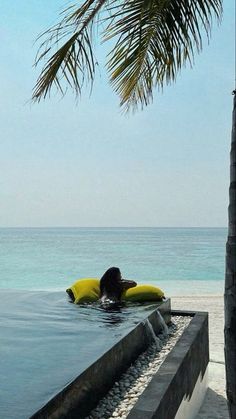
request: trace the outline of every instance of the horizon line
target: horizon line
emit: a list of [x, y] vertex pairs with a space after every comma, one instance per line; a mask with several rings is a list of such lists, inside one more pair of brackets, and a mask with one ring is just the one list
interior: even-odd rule
[[165, 229], [196, 229], [200, 228], [203, 229], [205, 228], [210, 229], [214, 229], [219, 228], [224, 229], [229, 227], [225, 226], [68, 226], [64, 225], [66, 226], [0, 226], [0, 229], [8, 228], [11, 229], [23, 229], [27, 228], [38, 229], [60, 229], [58, 228], [64, 229], [68, 228], [89, 229], [93, 229], [91, 228], [98, 229], [117, 229], [126, 228], [135, 229], [139, 228], [144, 229], [150, 229], [154, 228]]

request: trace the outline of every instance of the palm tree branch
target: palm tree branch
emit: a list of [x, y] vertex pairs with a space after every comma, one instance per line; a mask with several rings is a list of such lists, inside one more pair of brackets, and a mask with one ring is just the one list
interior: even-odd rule
[[[64, 10], [61, 14], [65, 15], [59, 23], [42, 34], [39, 39], [47, 37], [41, 44], [35, 62], [36, 67], [43, 60], [47, 60], [35, 85], [32, 100], [39, 101], [50, 93], [51, 89], [54, 84], [60, 91], [64, 93], [64, 89], [61, 82], [64, 78], [74, 90], [76, 94], [80, 94], [85, 78], [92, 86], [95, 74], [95, 62], [92, 44], [92, 30], [89, 31], [92, 27], [95, 18], [108, 0], [87, 0], [77, 9], [70, 7]], [[58, 48], [58, 44], [60, 44], [65, 37], [69, 38], [62, 46]], [[68, 16], [68, 9], [70, 12]]]
[[108, 58], [108, 68], [111, 83], [121, 99], [121, 104], [128, 109], [138, 104], [145, 105], [151, 100], [154, 86], [163, 87], [164, 82], [169, 83], [175, 80], [178, 73], [186, 62], [192, 64], [195, 49], [199, 52], [202, 48], [202, 27], [208, 38], [211, 32], [213, 14], [220, 20], [222, 9], [220, 0], [145, 0], [127, 0], [121, 9], [116, 5], [113, 9], [113, 23], [108, 25], [105, 35], [105, 39], [116, 39], [116, 43]]
[[84, 81], [89, 82], [92, 88], [96, 65], [93, 49], [93, 28], [105, 24], [103, 35], [103, 41], [108, 41], [113, 43], [107, 64], [111, 84], [120, 97], [120, 102], [126, 110], [140, 105], [145, 106], [152, 100], [154, 87], [161, 87], [174, 81], [182, 67], [188, 63], [192, 66], [195, 52], [201, 52], [204, 33], [209, 41], [214, 16], [219, 21], [222, 14], [222, 0], [85, 0], [81, 6], [70, 6], [62, 12], [62, 18], [59, 23], [42, 34], [43, 41], [37, 55], [35, 65], [46, 61], [34, 89], [33, 100], [39, 101], [50, 93], [53, 84], [64, 94], [63, 79], [75, 90], [76, 94], [80, 94]]

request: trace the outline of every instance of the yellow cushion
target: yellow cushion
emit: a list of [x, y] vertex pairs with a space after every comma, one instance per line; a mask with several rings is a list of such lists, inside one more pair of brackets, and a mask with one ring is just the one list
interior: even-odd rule
[[[93, 302], [97, 301], [100, 297], [100, 280], [93, 278], [85, 278], [76, 281], [72, 286], [67, 289], [73, 292], [74, 298], [74, 303], [77, 304], [84, 303]], [[156, 301], [160, 301], [164, 296], [163, 291], [159, 288], [155, 286], [149, 285], [137, 285], [136, 287], [128, 289], [124, 292], [122, 296], [122, 300], [135, 302]]]
[[78, 280], [70, 287], [65, 291], [71, 290], [74, 296], [74, 302], [75, 304], [92, 302], [97, 301], [100, 297], [100, 280], [92, 278], [83, 278], [85, 279]]
[[127, 301], [137, 302], [154, 301], [161, 301], [164, 296], [164, 292], [159, 288], [155, 286], [147, 285], [137, 285], [136, 287], [132, 288], [130, 288], [123, 293], [122, 298], [126, 300]]

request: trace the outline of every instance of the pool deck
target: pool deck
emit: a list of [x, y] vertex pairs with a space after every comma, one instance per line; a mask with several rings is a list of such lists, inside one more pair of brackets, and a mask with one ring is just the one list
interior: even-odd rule
[[172, 309], [188, 310], [205, 311], [209, 311], [209, 327], [210, 349], [209, 378], [209, 387], [202, 406], [196, 418], [197, 419], [229, 419], [227, 405], [225, 387], [225, 372], [224, 349], [224, 309], [223, 296], [212, 296], [214, 295], [204, 296], [195, 296], [171, 297], [171, 301]]

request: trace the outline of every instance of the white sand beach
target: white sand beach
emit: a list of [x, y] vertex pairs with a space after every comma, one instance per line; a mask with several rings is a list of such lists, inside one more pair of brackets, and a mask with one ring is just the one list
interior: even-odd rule
[[215, 296], [211, 295], [205, 296], [195, 296], [171, 297], [172, 309], [207, 311], [209, 312], [209, 328], [210, 350], [209, 379], [209, 387], [202, 406], [196, 419], [228, 419], [229, 417], [227, 407], [225, 388], [225, 372], [224, 349], [224, 334], [223, 330], [224, 326], [224, 313], [223, 296]]

